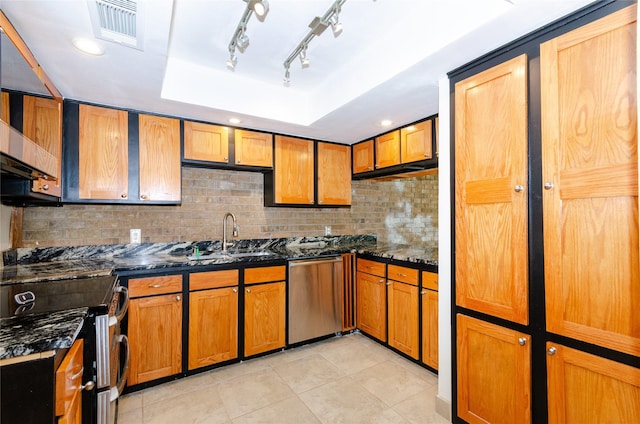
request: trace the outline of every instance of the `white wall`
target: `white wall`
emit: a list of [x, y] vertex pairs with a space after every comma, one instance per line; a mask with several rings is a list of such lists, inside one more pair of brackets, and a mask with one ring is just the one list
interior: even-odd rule
[[438, 260], [439, 304], [439, 366], [438, 393], [436, 403], [436, 409], [439, 413], [447, 418], [451, 418], [452, 382], [451, 341], [451, 238], [450, 177], [451, 173], [450, 164], [450, 106], [449, 79], [444, 75], [439, 81], [439, 150], [438, 163], [439, 185], [438, 198], [439, 234]]

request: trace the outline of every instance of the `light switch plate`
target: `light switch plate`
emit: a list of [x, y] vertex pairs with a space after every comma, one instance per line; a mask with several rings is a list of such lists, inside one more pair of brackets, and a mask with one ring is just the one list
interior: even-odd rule
[[331, 235], [331, 227], [330, 225], [326, 225], [325, 227], [325, 231], [324, 232], [326, 236]]
[[130, 243], [134, 244], [135, 243], [141, 243], [141, 229], [130, 229]]

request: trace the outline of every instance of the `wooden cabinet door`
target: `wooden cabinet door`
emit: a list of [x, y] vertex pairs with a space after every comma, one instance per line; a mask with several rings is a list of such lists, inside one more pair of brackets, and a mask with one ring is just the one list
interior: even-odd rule
[[374, 170], [374, 144], [373, 140], [367, 140], [367, 141], [355, 144], [352, 146], [353, 166], [353, 173], [355, 174]]
[[528, 323], [528, 301], [527, 184], [527, 56], [523, 55], [457, 83], [455, 89], [455, 207], [456, 301], [457, 305], [523, 324]]
[[638, 207], [638, 168], [636, 66], [636, 9], [634, 5], [547, 42], [541, 45], [542, 130], [544, 251], [547, 330], [553, 332], [638, 356], [640, 352], [640, 287]]
[[179, 202], [181, 198], [181, 171], [180, 148], [180, 123], [178, 119], [139, 114], [139, 166], [140, 200], [147, 201], [166, 201]]
[[128, 379], [128, 384], [133, 385], [176, 374], [181, 372], [182, 344], [182, 299], [179, 293], [134, 299], [130, 301], [128, 315], [128, 334], [130, 345], [130, 373]]
[[228, 149], [229, 145], [228, 138], [228, 127], [189, 121], [184, 121], [184, 159], [198, 160], [212, 162], [229, 163], [229, 158]]
[[593, 355], [549, 342], [547, 346], [547, 376], [549, 424], [587, 424], [610, 423], [627, 423], [638, 422], [640, 415], [640, 369], [619, 363]]
[[82, 409], [81, 407], [82, 391], [77, 389], [83, 384], [83, 355], [84, 343], [83, 339], [77, 339], [67, 353], [55, 374], [55, 415], [59, 417], [58, 424], [64, 423], [71, 424], [82, 424]]
[[44, 193], [54, 196], [61, 197], [62, 153], [62, 142], [61, 103], [53, 99], [37, 97], [25, 95], [23, 98], [23, 134], [51, 154], [57, 161], [55, 165], [56, 174], [51, 176], [56, 179], [46, 180], [41, 178], [33, 182], [33, 191]]
[[376, 163], [375, 168], [377, 169], [400, 164], [400, 131], [396, 130], [375, 138]]
[[279, 204], [314, 204], [314, 150], [313, 141], [283, 136], [276, 136], [275, 141], [275, 162], [274, 181], [275, 202]]
[[433, 290], [424, 289], [421, 291], [422, 313], [422, 362], [431, 367], [438, 370], [438, 292]]
[[317, 145], [317, 151], [318, 157], [317, 161], [318, 187], [318, 204], [323, 205], [351, 205], [351, 150], [350, 146], [319, 142]]
[[128, 200], [128, 113], [125, 111], [81, 104], [79, 108], [79, 186], [79, 198], [91, 200]]
[[415, 359], [419, 359], [419, 314], [418, 310], [419, 306], [418, 288], [419, 287], [394, 281], [389, 281], [387, 286], [388, 306], [388, 344]]
[[188, 366], [190, 370], [236, 358], [238, 354], [238, 287], [228, 287], [224, 288], [191, 292], [189, 302], [189, 343]]
[[458, 416], [471, 424], [480, 423], [514, 423], [523, 424], [531, 422], [530, 344], [529, 335], [459, 314], [457, 318], [457, 370]]
[[401, 164], [428, 159], [432, 158], [432, 120], [427, 120], [401, 129]]
[[234, 134], [235, 156], [235, 160], [237, 165], [255, 166], [273, 168], [273, 138], [272, 134], [236, 129]]
[[245, 288], [244, 303], [245, 312], [244, 337], [244, 355], [249, 356], [285, 347], [285, 312], [286, 306], [285, 281], [272, 283], [253, 285]]
[[356, 318], [357, 328], [370, 335], [382, 341], [386, 342], [386, 324], [387, 320], [386, 307], [385, 288], [386, 278], [375, 276], [358, 271], [356, 277]]

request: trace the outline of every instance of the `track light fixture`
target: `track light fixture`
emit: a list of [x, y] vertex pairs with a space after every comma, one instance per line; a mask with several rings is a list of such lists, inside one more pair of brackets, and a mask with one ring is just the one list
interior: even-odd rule
[[230, 56], [226, 63], [229, 70], [234, 70], [237, 63], [236, 49], [243, 53], [249, 45], [249, 38], [246, 34], [247, 24], [252, 14], [255, 13], [258, 20], [263, 21], [269, 9], [268, 1], [264, 0], [242, 0], [247, 3], [245, 10], [234, 32], [234, 34], [228, 46]]
[[342, 6], [347, 0], [336, 0], [322, 17], [316, 16], [309, 25], [310, 30], [300, 43], [296, 46], [284, 62], [285, 73], [284, 84], [287, 88], [290, 84], [290, 67], [295, 58], [299, 56], [302, 68], [309, 68], [309, 61], [307, 57], [307, 49], [311, 40], [315, 37], [320, 35], [331, 25], [334, 37], [339, 36], [342, 31], [342, 25], [339, 20], [339, 15]]

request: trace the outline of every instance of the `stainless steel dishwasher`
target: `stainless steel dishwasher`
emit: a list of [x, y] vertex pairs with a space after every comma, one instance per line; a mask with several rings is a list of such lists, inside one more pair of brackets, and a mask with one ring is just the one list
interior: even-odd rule
[[332, 334], [342, 331], [343, 276], [342, 271], [342, 256], [289, 261], [289, 289], [288, 304], [289, 308], [288, 329], [288, 342], [291, 344]]

